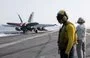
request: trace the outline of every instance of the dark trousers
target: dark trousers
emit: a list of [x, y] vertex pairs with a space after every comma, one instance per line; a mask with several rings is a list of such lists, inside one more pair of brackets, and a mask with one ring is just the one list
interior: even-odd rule
[[65, 50], [61, 50], [60, 53], [61, 58], [74, 58], [74, 47], [72, 47], [72, 48], [69, 55], [65, 54]]

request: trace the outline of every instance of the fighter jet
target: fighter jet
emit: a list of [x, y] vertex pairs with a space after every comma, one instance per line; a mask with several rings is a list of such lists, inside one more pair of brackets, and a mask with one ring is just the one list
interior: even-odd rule
[[[15, 26], [19, 27], [23, 25], [24, 24], [26, 23], [24, 22], [23, 21], [19, 14], [18, 13], [19, 20], [20, 18], [20, 23], [17, 23], [7, 22], [8, 26], [17, 27]], [[31, 23], [34, 12], [33, 11], [30, 15], [30, 16], [27, 23]]]
[[23, 23], [22, 19], [18, 13], [19, 20], [20, 18], [21, 23], [7, 23], [8, 25], [17, 26], [14, 28], [18, 31], [23, 31], [23, 33], [26, 33], [28, 31], [35, 31], [33, 32], [38, 33], [38, 29], [40, 31], [46, 31], [45, 27], [56, 26], [56, 24], [40, 24], [37, 22], [32, 22], [33, 17], [34, 13], [33, 11], [30, 15], [29, 20], [28, 18], [28, 23]]

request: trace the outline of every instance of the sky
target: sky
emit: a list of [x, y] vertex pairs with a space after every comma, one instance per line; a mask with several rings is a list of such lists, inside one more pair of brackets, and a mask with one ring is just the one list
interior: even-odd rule
[[58, 12], [58, 11], [62, 9], [66, 11], [69, 17], [69, 21], [74, 22], [72, 23], [77, 24], [76, 22], [80, 16], [81, 17], [86, 21], [85, 25], [86, 23], [86, 27], [90, 27], [89, 25], [90, 21], [90, 9], [89, 4], [90, 6], [90, 0], [0, 0], [0, 21], [1, 19], [0, 24], [6, 24], [8, 22], [18, 22], [16, 23], [20, 22], [20, 21], [17, 14], [21, 14], [20, 15], [22, 18], [24, 22], [28, 22], [27, 21], [31, 13], [34, 12], [33, 22], [34, 20], [34, 22], [38, 22], [42, 24], [42, 23], [45, 24], [59, 24], [57, 21], [56, 16]]

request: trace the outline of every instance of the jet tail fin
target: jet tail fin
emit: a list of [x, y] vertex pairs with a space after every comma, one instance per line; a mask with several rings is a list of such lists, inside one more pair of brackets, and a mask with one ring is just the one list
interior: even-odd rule
[[33, 18], [34, 13], [33, 11], [30, 15], [29, 19], [28, 20], [29, 23], [31, 23]]
[[18, 13], [19, 20], [20, 18], [21, 24], [23, 22], [22, 19]]

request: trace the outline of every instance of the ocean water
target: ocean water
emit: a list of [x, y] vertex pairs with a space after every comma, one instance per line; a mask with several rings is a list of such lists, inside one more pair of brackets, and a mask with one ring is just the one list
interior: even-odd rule
[[8, 27], [1, 25], [0, 26], [0, 33], [13, 31], [17, 31], [15, 29], [15, 27]]
[[0, 25], [0, 37], [7, 36], [14, 35], [16, 34], [11, 34], [9, 33], [16, 32], [15, 27], [12, 27]]
[[[20, 35], [20, 31], [16, 31], [15, 28], [15, 27], [8, 26], [6, 25], [0, 25], [0, 37], [5, 36], [15, 35], [19, 33]], [[58, 30], [60, 26], [55, 26], [51, 27], [45, 27], [45, 29], [48, 29], [46, 30], [51, 31]]]
[[[15, 28], [16, 27], [12, 27], [4, 25], [0, 25], [0, 33], [8, 32], [12, 32], [16, 31]], [[49, 30], [47, 31], [58, 30], [60, 26], [54, 26], [50, 27], [45, 27], [45, 29]]]
[[59, 30], [60, 26], [54, 26], [50, 27], [48, 27], [44, 28], [47, 29], [49, 31], [54, 31]]

